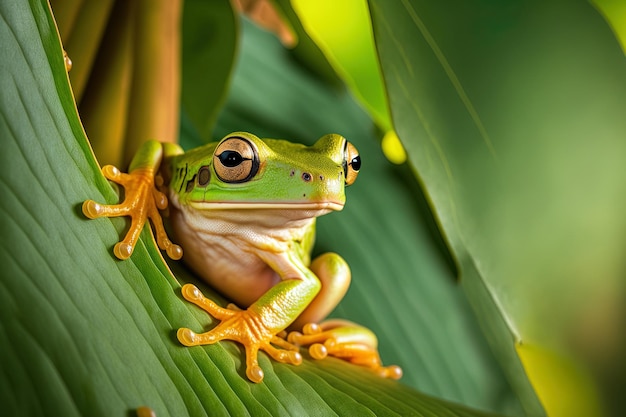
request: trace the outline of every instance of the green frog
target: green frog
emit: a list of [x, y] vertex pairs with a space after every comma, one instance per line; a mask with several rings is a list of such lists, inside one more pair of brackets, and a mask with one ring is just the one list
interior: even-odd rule
[[[383, 377], [400, 378], [402, 370], [396, 366], [382, 367], [375, 335], [365, 327], [343, 320], [324, 320], [344, 296], [351, 280], [350, 270], [344, 259], [334, 253], [327, 253], [311, 260], [316, 218], [329, 212], [342, 210], [345, 203], [345, 187], [354, 183], [361, 166], [361, 159], [355, 147], [339, 134], [324, 135], [312, 147], [275, 139], [261, 139], [251, 133], [235, 132], [216, 142], [185, 152], [179, 146], [151, 141], [144, 143], [132, 161], [127, 174], [110, 165], [102, 168], [105, 178], [124, 186], [125, 198], [121, 204], [105, 205], [88, 200], [83, 203], [83, 212], [88, 218], [130, 216], [131, 226], [124, 239], [115, 245], [114, 254], [122, 260], [130, 257], [145, 223], [150, 218], [158, 246], [174, 261], [184, 256], [185, 263], [213, 287], [235, 303], [224, 308], [204, 296], [192, 283], [182, 286], [182, 296], [221, 322], [216, 327], [201, 334], [184, 327], [177, 331], [178, 340], [185, 346], [212, 344], [222, 340], [235, 340], [245, 347], [247, 377], [254, 382], [263, 381], [264, 373], [258, 363], [258, 350], [264, 351], [277, 361], [297, 365], [303, 361], [298, 346], [308, 346], [310, 355], [318, 360], [331, 355], [372, 369]], [[171, 224], [177, 244], [173, 243], [166, 233], [160, 211], [169, 206]]]

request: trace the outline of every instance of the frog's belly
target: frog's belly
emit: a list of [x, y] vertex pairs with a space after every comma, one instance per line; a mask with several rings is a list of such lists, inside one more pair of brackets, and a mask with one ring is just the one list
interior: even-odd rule
[[246, 307], [253, 303], [280, 280], [277, 274], [255, 255], [240, 251], [235, 253], [225, 250], [218, 245], [208, 246], [204, 244], [200, 246], [196, 244], [195, 246], [185, 245], [183, 260], [192, 267], [196, 273], [213, 287], [241, 307]]
[[174, 226], [176, 237], [176, 242], [183, 247], [183, 261], [214, 288], [241, 307], [245, 308], [257, 300], [280, 280], [278, 274], [272, 269], [257, 255], [258, 249], [250, 245], [239, 236], [229, 236], [223, 233], [213, 233], [207, 230], [199, 230], [190, 226], [186, 221], [181, 221], [180, 212], [172, 215], [172, 222]]

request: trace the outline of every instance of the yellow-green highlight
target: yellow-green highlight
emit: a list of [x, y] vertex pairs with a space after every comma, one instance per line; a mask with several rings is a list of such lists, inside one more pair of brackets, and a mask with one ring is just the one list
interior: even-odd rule
[[542, 347], [524, 344], [518, 344], [515, 349], [536, 392], [546, 412], [549, 417], [570, 417], [575, 416], [600, 417], [605, 415], [600, 403], [598, 393], [589, 376], [572, 361], [561, 355]]
[[383, 152], [386, 158], [391, 162], [395, 164], [401, 164], [405, 162], [407, 158], [406, 152], [395, 131], [390, 129], [384, 136], [381, 144]]
[[622, 0], [591, 0], [591, 2], [600, 12], [607, 21], [612, 29], [624, 52], [626, 53], [626, 1]]
[[382, 146], [386, 157], [392, 162], [398, 164], [405, 162], [406, 155], [401, 144], [393, 130], [384, 88], [376, 54], [372, 32], [371, 21], [366, 0], [346, 0], [339, 2], [328, 0], [309, 1], [305, 0], [292, 0], [292, 5], [308, 34], [316, 42], [331, 64], [346, 82], [355, 95], [370, 113], [377, 124], [386, 133]]
[[365, 0], [344, 0], [339, 2], [331, 0], [319, 0], [315, 1], [299, 0], [292, 0], [292, 5], [309, 36], [317, 43], [337, 72], [341, 75], [352, 90], [370, 111], [374, 119], [384, 131], [388, 131], [391, 125], [387, 104], [373, 40], [369, 11]]

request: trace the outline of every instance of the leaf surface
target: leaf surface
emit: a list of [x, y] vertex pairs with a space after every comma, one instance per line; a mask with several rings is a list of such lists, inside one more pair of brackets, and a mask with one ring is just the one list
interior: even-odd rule
[[[607, 23], [589, 2], [525, 2], [456, 1], [435, 3], [416, 0], [389, 2], [370, 0], [376, 42], [395, 126], [431, 204], [442, 232], [459, 268], [459, 277], [484, 331], [530, 415], [541, 411], [525, 373], [540, 387], [543, 402], [553, 415], [599, 414], [597, 387], [612, 385], [607, 369], [623, 362], [624, 342], [609, 337], [623, 327], [625, 308], [623, 270], [623, 246], [625, 231], [626, 183], [624, 179], [626, 118], [626, 59]], [[596, 387], [589, 383], [588, 369], [593, 369]], [[540, 366], [556, 357], [552, 367]], [[527, 362], [523, 369], [518, 354]]]

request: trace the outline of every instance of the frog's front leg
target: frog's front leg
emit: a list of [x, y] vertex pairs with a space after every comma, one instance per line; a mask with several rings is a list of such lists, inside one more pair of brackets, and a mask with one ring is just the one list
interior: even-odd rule
[[322, 286], [317, 278], [295, 255], [281, 254], [264, 260], [275, 270], [281, 272], [281, 281], [271, 288], [255, 302], [245, 310], [223, 308], [203, 296], [195, 286], [187, 284], [181, 289], [184, 298], [200, 307], [221, 322], [210, 331], [198, 334], [187, 328], [178, 329], [177, 336], [180, 342], [186, 346], [212, 344], [221, 340], [232, 340], [240, 343], [245, 347], [246, 361], [246, 375], [252, 382], [261, 382], [264, 374], [258, 363], [257, 355], [259, 350], [264, 351], [277, 361], [297, 365], [301, 363], [302, 359], [297, 347], [278, 336], [284, 330], [298, 317], [311, 302]]
[[161, 249], [165, 251], [171, 259], [179, 259], [183, 256], [181, 247], [171, 242], [165, 231], [159, 210], [167, 208], [167, 197], [155, 187], [155, 175], [159, 168], [163, 153], [163, 145], [155, 141], [149, 141], [142, 146], [132, 162], [128, 174], [111, 165], [103, 166], [102, 171], [106, 178], [124, 187], [125, 195], [124, 201], [120, 204], [106, 205], [90, 200], [84, 202], [82, 208], [83, 213], [89, 218], [131, 216], [131, 226], [124, 239], [116, 244], [114, 248], [114, 254], [120, 259], [126, 259], [130, 257], [139, 238], [140, 233], [146, 221], [150, 219], [154, 227], [157, 243]]
[[[220, 324], [210, 331], [198, 334], [187, 328], [180, 328], [177, 333], [178, 340], [185, 346], [191, 346], [212, 344], [221, 340], [232, 340], [240, 343], [245, 347], [246, 357], [246, 375], [252, 382], [261, 382], [264, 377], [263, 371], [258, 364], [257, 354], [259, 350], [263, 350], [279, 362], [297, 365], [303, 361], [297, 347], [289, 343], [276, 335], [277, 331], [266, 324], [262, 313], [253, 309], [244, 310], [223, 308], [207, 298], [192, 284], [187, 284], [181, 289], [184, 298], [200, 307], [216, 319], [221, 320]], [[273, 346], [275, 345], [283, 349], [278, 349]]]

